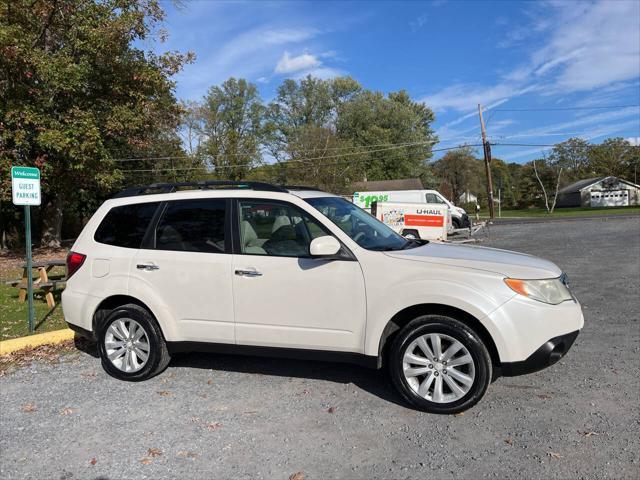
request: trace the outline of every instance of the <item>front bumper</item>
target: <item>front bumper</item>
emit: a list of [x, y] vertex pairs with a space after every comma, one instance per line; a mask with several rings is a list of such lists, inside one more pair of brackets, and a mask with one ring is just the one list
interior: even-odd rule
[[535, 372], [548, 367], [558, 362], [569, 350], [578, 336], [580, 329], [573, 332], [555, 337], [546, 342], [523, 361], [502, 363], [500, 367], [500, 373], [504, 376], [516, 376]]

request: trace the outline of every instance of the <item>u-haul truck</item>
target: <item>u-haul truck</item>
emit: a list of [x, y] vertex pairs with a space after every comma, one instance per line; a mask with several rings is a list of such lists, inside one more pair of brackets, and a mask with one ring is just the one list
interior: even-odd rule
[[447, 232], [452, 228], [450, 212], [447, 205], [437, 204], [386, 202], [374, 202], [371, 207], [371, 214], [394, 230], [407, 238], [411, 238], [443, 241], [447, 239]]

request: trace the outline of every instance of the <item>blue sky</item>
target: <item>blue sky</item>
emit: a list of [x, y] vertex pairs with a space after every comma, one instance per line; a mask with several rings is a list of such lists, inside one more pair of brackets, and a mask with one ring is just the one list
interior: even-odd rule
[[[193, 51], [197, 60], [176, 77], [178, 98], [199, 100], [210, 86], [221, 83], [230, 76], [243, 77], [257, 84], [265, 102], [273, 98], [278, 85], [286, 78], [299, 78], [309, 74], [324, 78], [349, 74], [369, 89], [386, 92], [404, 89], [434, 109], [437, 120], [435, 126], [443, 147], [479, 142], [477, 103], [484, 104], [489, 138], [497, 143], [549, 144], [577, 135], [596, 144], [609, 136], [620, 136], [640, 144], [640, 32], [640, 2], [620, 0], [550, 2], [480, 1], [344, 2], [234, 2], [185, 0], [181, 5], [163, 1], [169, 38], [163, 45], [148, 45], [159, 50]], [[542, 154], [544, 147], [493, 147], [494, 156], [510, 161], [523, 162]], [[631, 105], [625, 108], [590, 108]], [[537, 111], [520, 111], [524, 109], [553, 109]]]

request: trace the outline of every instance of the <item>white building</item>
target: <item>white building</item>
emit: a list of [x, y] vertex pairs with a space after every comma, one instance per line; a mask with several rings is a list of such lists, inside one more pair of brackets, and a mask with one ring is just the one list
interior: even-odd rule
[[640, 205], [640, 186], [631, 182], [612, 176], [581, 180], [565, 187], [558, 192], [557, 207], [607, 207]]

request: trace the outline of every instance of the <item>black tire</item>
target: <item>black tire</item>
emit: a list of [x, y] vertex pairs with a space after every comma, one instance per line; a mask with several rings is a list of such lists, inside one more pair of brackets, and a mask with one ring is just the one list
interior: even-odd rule
[[[111, 312], [96, 326], [98, 345], [98, 350], [104, 370], [110, 375], [118, 379], [128, 381], [142, 381], [153, 377], [165, 370], [171, 360], [162, 331], [154, 318], [148, 310], [136, 304], [126, 304], [115, 309]], [[109, 326], [114, 322], [121, 319], [131, 319], [138, 323], [144, 330], [148, 339], [150, 349], [148, 353], [147, 361], [141, 369], [134, 372], [126, 372], [121, 370], [110, 361], [106, 352], [105, 339]]]
[[461, 226], [460, 220], [459, 220], [456, 218], [452, 218], [452, 225], [454, 229], [458, 229], [462, 227]]
[[[492, 365], [489, 353], [479, 336], [465, 324], [453, 318], [441, 315], [424, 315], [415, 319], [400, 330], [393, 340], [388, 353], [388, 366], [392, 382], [404, 400], [417, 409], [430, 413], [445, 414], [454, 414], [469, 409], [483, 397], [492, 379]], [[447, 403], [440, 403], [431, 401], [419, 395], [409, 384], [404, 374], [403, 361], [405, 351], [415, 339], [428, 333], [437, 333], [449, 336], [458, 341], [467, 349], [473, 360], [475, 369], [475, 377], [469, 391], [460, 399]]]

